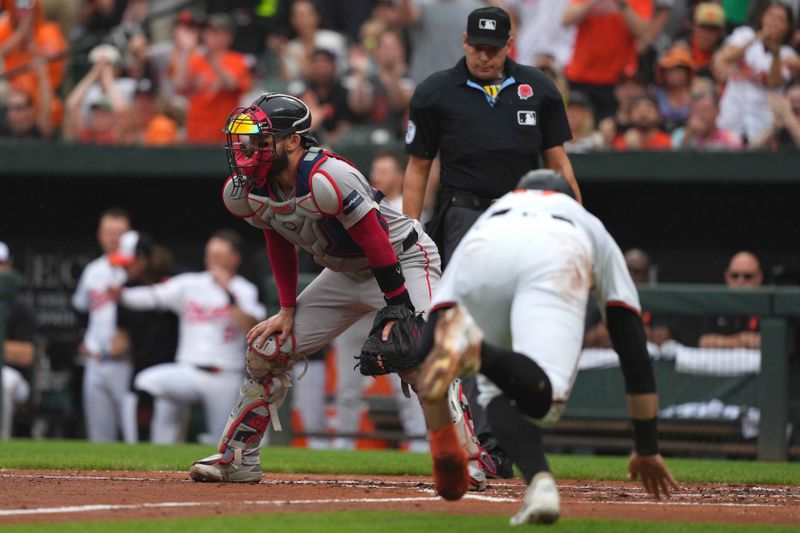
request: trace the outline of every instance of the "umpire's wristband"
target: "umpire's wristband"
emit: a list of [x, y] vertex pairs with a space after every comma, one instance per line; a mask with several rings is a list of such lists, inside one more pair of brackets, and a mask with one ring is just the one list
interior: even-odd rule
[[655, 455], [659, 453], [658, 437], [657, 432], [657, 418], [642, 420], [632, 419], [633, 435], [636, 453], [640, 455]]

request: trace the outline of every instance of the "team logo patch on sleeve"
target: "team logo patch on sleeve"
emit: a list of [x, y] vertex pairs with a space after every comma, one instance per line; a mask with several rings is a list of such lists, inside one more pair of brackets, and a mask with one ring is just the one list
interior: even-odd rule
[[517, 89], [518, 97], [522, 100], [526, 100], [533, 96], [533, 91], [532, 87], [528, 84], [520, 84]]
[[414, 140], [416, 132], [416, 126], [413, 121], [409, 120], [408, 122], [406, 135], [405, 136], [405, 144], [411, 144]]
[[358, 205], [364, 201], [364, 198], [354, 189], [343, 201], [343, 214], [347, 215], [351, 213]]

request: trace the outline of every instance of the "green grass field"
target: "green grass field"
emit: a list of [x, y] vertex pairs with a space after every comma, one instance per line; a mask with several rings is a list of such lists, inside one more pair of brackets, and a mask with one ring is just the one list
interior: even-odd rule
[[[33, 469], [53, 469], [146, 470], [185, 471], [193, 460], [212, 454], [215, 450], [209, 446], [193, 445], [160, 446], [148, 444], [128, 445], [119, 443], [99, 444], [77, 441], [36, 441], [14, 440], [1, 443], [0, 449], [0, 468]], [[265, 472], [291, 472], [333, 474], [430, 475], [430, 457], [426, 454], [385, 451], [361, 451], [357, 452], [301, 449], [285, 447], [269, 447], [262, 452], [262, 466]], [[667, 458], [668, 463], [675, 477], [683, 482], [702, 483], [754, 484], [796, 485], [800, 483], [800, 463], [777, 463]], [[548, 455], [555, 477], [564, 479], [624, 480], [626, 475], [627, 457], [566, 456]]]
[[[4, 527], [0, 526], [0, 530], [25, 532], [52, 531], [83, 533], [134, 533], [152, 531], [166, 532], [170, 531], [200, 533], [278, 531], [282, 533], [313, 533], [321, 531], [343, 533], [413, 531], [419, 533], [474, 533], [501, 530], [520, 530], [508, 526], [508, 518], [501, 516], [471, 516], [463, 517], [436, 513], [366, 512], [342, 511], [332, 513], [272, 514], [268, 516], [250, 515], [188, 519], [168, 519], [124, 521], [105, 521]], [[727, 525], [606, 520], [576, 520], [566, 519], [544, 529], [556, 533], [604, 533], [608, 532], [639, 533], [645, 530], [649, 533], [754, 533], [758, 532], [777, 533], [797, 533], [797, 527]]]
[[[331, 513], [311, 512], [245, 516], [208, 517], [189, 519], [167, 519], [87, 522], [83, 521], [30, 525], [1, 526], [2, 531], [79, 531], [83, 532], [186, 531], [197, 533], [208, 531], [251, 531], [265, 527], [273, 531], [378, 531], [455, 532], [490, 531], [507, 528], [508, 516], [457, 516], [449, 514], [351, 511]], [[32, 441], [14, 440], [0, 444], [0, 468], [11, 469], [120, 470], [149, 470], [184, 471], [194, 459], [213, 453], [212, 447], [197, 445], [161, 446], [151, 445], [95, 444], [79, 441]], [[405, 453], [393, 451], [328, 451], [273, 447], [261, 452], [264, 472], [288, 472], [331, 474], [430, 475], [430, 459], [427, 454]], [[800, 464], [681, 459], [667, 459], [672, 471], [681, 482], [791, 485], [800, 483]], [[551, 528], [555, 531], [603, 533], [613, 531], [636, 532], [645, 530], [649, 533], [702, 532], [724, 533], [765, 531], [770, 532], [798, 531], [797, 527], [696, 524], [673, 522], [650, 522], [566, 519]], [[625, 476], [626, 457], [561, 456], [550, 456], [552, 469], [558, 479], [622, 480]]]

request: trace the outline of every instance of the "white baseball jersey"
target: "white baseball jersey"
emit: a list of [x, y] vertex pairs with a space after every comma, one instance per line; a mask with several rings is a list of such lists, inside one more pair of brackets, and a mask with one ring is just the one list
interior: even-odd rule
[[[236, 324], [231, 314], [228, 295], [214, 280], [210, 272], [181, 274], [157, 285], [127, 288], [122, 293], [121, 304], [136, 310], [153, 309], [169, 309], [179, 316], [179, 339], [176, 357], [177, 362], [199, 366], [214, 367], [227, 370], [239, 370], [244, 368], [245, 361], [242, 355], [246, 348], [245, 335]], [[265, 308], [258, 300], [258, 292], [256, 286], [240, 276], [235, 276], [228, 285], [240, 310], [258, 320], [262, 320], [266, 314]]]
[[[552, 385], [554, 405], [543, 423], [550, 424], [558, 418], [576, 377], [583, 338], [586, 307], [589, 291], [593, 289], [603, 314], [607, 305], [619, 305], [640, 311], [638, 295], [626, 267], [622, 253], [601, 222], [566, 194], [526, 190], [506, 194], [491, 206], [471, 228], [457, 247], [434, 295], [432, 306], [451, 303], [464, 305], [484, 332], [487, 342], [521, 353], [534, 360], [548, 376]], [[502, 392], [487, 377], [480, 375], [478, 379], [479, 401], [483, 407]]]
[[108, 297], [108, 288], [122, 286], [126, 280], [126, 275], [124, 269], [112, 266], [105, 255], [90, 262], [83, 271], [72, 299], [72, 304], [74, 308], [89, 315], [88, 324], [84, 339], [84, 345], [90, 353], [98, 355], [108, 351], [116, 330], [116, 303]]
[[[365, 270], [369, 267], [363, 249], [348, 235], [347, 230], [374, 210], [385, 230], [398, 256], [403, 252], [403, 241], [415, 226], [415, 222], [393, 208], [386, 199], [376, 200], [376, 192], [358, 170], [346, 162], [320, 150], [311, 148], [300, 162], [294, 194], [285, 196], [277, 186], [266, 186], [250, 191], [247, 196], [238, 196], [229, 177], [223, 193], [226, 206], [234, 215], [239, 216], [255, 227], [274, 230], [287, 240], [308, 252], [318, 264], [339, 272], [353, 272]], [[416, 230], [422, 234], [421, 226]]]
[[[750, 139], [755, 139], [772, 126], [774, 116], [767, 100], [768, 89], [766, 85], [766, 80], [772, 64], [773, 56], [764, 46], [760, 40], [755, 40], [756, 34], [755, 30], [748, 26], [740, 26], [727, 38], [724, 44], [741, 47], [751, 43], [738, 63], [732, 67], [720, 101], [720, 113], [717, 119], [717, 126], [740, 135], [745, 135]], [[779, 54], [782, 62], [798, 55], [789, 45], [782, 45]], [[787, 83], [792, 77], [791, 70], [784, 65], [781, 68], [781, 75]]]
[[529, 217], [534, 217], [539, 213], [545, 214], [566, 219], [585, 232], [592, 246], [591, 264], [592, 274], [592, 287], [601, 311], [605, 317], [605, 309], [608, 304], [626, 306], [640, 313], [640, 303], [635, 285], [631, 279], [622, 253], [602, 222], [569, 196], [548, 191], [527, 190], [507, 193], [490, 207], [476, 222], [475, 227], [481, 227], [488, 220], [507, 210], [503, 215]]

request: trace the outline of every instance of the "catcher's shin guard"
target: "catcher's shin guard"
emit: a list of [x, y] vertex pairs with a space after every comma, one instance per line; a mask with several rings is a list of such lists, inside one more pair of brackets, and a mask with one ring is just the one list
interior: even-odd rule
[[468, 458], [468, 467], [470, 479], [470, 491], [483, 491], [487, 488], [486, 473], [493, 475], [496, 473], [496, 468], [490, 456], [481, 446], [475, 432], [466, 396], [463, 391], [460, 379], [456, 379], [451, 384], [448, 391], [448, 403], [452, 421], [458, 439]]
[[263, 436], [271, 420], [274, 426], [277, 418], [274, 414], [286, 395], [285, 387], [277, 379], [264, 383], [247, 375], [240, 390], [240, 396], [229, 418], [219, 444], [219, 453], [195, 462], [190, 471], [191, 477], [197, 481], [242, 482], [257, 482], [260, 478], [260, 462], [259, 453]]

